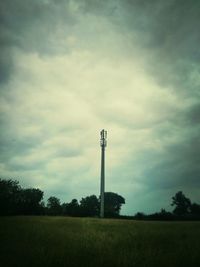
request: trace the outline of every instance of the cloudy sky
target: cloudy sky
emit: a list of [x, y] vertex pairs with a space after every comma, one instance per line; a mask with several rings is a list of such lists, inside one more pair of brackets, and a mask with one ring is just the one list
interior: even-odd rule
[[126, 203], [121, 213], [131, 215], [138, 211], [151, 212], [158, 211], [162, 208], [170, 209], [171, 197], [180, 189], [194, 201], [200, 202], [200, 141], [199, 137], [200, 123], [200, 19], [200, 1], [194, 0], [57, 0], [1, 0], [0, 5], [0, 111], [1, 128], [0, 135], [0, 174], [2, 178], [18, 179], [23, 187], [37, 187], [45, 191], [45, 199], [52, 195], [59, 197], [63, 202], [93, 194], [99, 195], [100, 181], [100, 158], [99, 131], [104, 128], [108, 131], [108, 145], [106, 151], [106, 191], [116, 192], [125, 197]]

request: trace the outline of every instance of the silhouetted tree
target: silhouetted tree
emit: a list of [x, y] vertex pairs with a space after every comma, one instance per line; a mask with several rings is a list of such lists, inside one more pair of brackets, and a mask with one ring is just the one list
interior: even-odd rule
[[200, 205], [196, 203], [192, 203], [190, 207], [190, 211], [192, 215], [196, 216], [200, 216]]
[[0, 214], [3, 215], [11, 215], [18, 214], [20, 198], [20, 192], [21, 188], [18, 181], [14, 181], [10, 179], [8, 180], [0, 179]]
[[0, 214], [3, 215], [29, 214], [42, 214], [44, 211], [41, 201], [43, 197], [43, 193], [41, 190], [37, 189], [23, 189], [19, 186], [19, 182], [17, 181], [0, 179]]
[[63, 203], [62, 205], [63, 215], [76, 216], [80, 216], [80, 207], [78, 202], [77, 199], [71, 199], [73, 200], [69, 203]]
[[99, 203], [98, 199], [95, 195], [91, 195], [81, 199], [80, 204], [80, 210], [82, 215], [85, 216], [97, 216], [99, 213]]
[[105, 192], [104, 198], [105, 204], [105, 216], [110, 217], [114, 217], [119, 215], [120, 213], [121, 208], [122, 204], [125, 204], [125, 200], [122, 196], [117, 194], [118, 193], [109, 192]]
[[62, 211], [62, 208], [60, 203], [60, 199], [59, 199], [56, 197], [52, 196], [48, 198], [47, 203], [47, 213], [50, 215], [61, 215]]
[[43, 207], [41, 203], [41, 201], [43, 198], [43, 193], [41, 190], [32, 188], [30, 189], [22, 189], [20, 193], [20, 204], [19, 202], [20, 208], [20, 213], [25, 214], [42, 214], [43, 212]]
[[[64, 203], [61, 205], [60, 201], [57, 197], [53, 196], [49, 197], [47, 203], [47, 207], [42, 201], [44, 193], [39, 189], [32, 188], [26, 189], [21, 188], [18, 181], [0, 179], [0, 215], [13, 215], [17, 214], [32, 215], [41, 214], [58, 215], [81, 216], [99, 216], [99, 199], [94, 195], [89, 196], [82, 198], [79, 205], [78, 200], [74, 199], [69, 203]], [[125, 203], [125, 199], [121, 196], [115, 193], [111, 192], [105, 192], [105, 216], [118, 216], [120, 212], [121, 205]]]
[[175, 207], [173, 211], [174, 214], [177, 215], [184, 215], [189, 214], [191, 205], [191, 203], [190, 199], [185, 196], [182, 192], [183, 191], [180, 191], [176, 193], [174, 197], [172, 197], [172, 204], [170, 205], [175, 206]]
[[140, 220], [144, 219], [146, 216], [143, 212], [137, 212], [134, 216], [135, 219]]

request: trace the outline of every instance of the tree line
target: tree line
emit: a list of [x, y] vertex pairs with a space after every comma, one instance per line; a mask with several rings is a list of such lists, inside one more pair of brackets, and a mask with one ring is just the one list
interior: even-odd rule
[[[84, 197], [79, 201], [77, 199], [73, 199], [68, 203], [61, 203], [60, 199], [54, 196], [49, 197], [46, 206], [43, 200], [44, 192], [39, 189], [31, 188], [25, 189], [20, 186], [18, 181], [9, 179], [9, 180], [4, 179], [0, 179], [0, 215], [56, 215], [79, 216], [98, 216], [100, 211], [100, 196], [99, 199], [96, 195], [92, 195]], [[105, 217], [119, 217], [122, 204], [125, 204], [125, 199], [121, 196], [116, 193], [110, 192], [105, 192]]]
[[165, 209], [161, 209], [161, 210], [162, 211], [147, 215], [141, 212], [137, 212], [132, 218], [134, 219], [145, 220], [200, 220], [200, 205], [196, 203], [192, 203], [190, 199], [184, 195], [182, 191], [178, 191], [172, 198], [172, 202], [171, 204], [174, 208], [172, 212], [166, 211]]
[[[92, 195], [84, 197], [79, 201], [77, 199], [73, 199], [68, 203], [61, 203], [60, 199], [54, 196], [49, 197], [46, 204], [43, 200], [44, 192], [39, 189], [31, 188], [25, 189], [20, 186], [18, 181], [9, 179], [10, 180], [0, 179], [0, 215], [50, 215], [73, 216], [82, 217], [86, 216], [90, 217], [98, 217], [100, 209], [100, 198], [95, 195]], [[185, 196], [181, 190], [172, 197], [172, 202], [171, 204], [174, 208], [172, 212], [167, 211], [163, 209], [159, 212], [147, 215], [142, 212], [138, 212], [133, 216], [120, 216], [120, 211], [123, 204], [125, 204], [125, 198], [118, 194], [111, 192], [105, 192], [105, 217], [118, 217], [127, 219], [148, 220], [200, 220], [200, 205], [196, 203], [192, 203], [190, 199]]]

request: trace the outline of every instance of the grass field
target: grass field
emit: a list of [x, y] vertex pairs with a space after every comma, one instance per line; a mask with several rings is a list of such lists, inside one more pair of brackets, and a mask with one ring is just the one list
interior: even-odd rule
[[121, 220], [82, 218], [52, 217], [0, 217], [0, 267], [17, 266], [21, 267], [26, 266], [67, 266], [71, 267], [78, 266], [94, 266], [127, 267], [131, 266], [144, 267], [142, 266], [153, 267], [200, 266], [200, 222], [149, 222]]

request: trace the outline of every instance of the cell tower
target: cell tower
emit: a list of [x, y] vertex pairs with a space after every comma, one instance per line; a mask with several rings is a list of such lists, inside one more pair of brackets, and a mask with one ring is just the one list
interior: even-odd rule
[[105, 131], [104, 129], [100, 132], [101, 140], [100, 138], [101, 154], [101, 178], [100, 195], [101, 200], [100, 205], [100, 217], [103, 218], [104, 218], [104, 198], [105, 182], [105, 148], [107, 144], [107, 139], [106, 141], [107, 135], [107, 131]]

